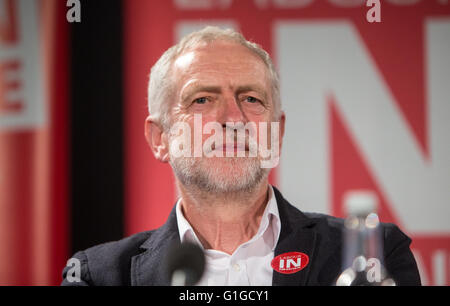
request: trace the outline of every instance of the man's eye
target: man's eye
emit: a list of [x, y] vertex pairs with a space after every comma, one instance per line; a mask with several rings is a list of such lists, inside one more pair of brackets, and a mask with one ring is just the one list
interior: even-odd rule
[[256, 103], [260, 101], [258, 99], [254, 97], [249, 96], [247, 97], [246, 98], [246, 102], [252, 103]]
[[194, 100], [194, 103], [199, 104], [205, 104], [207, 102], [207, 98], [205, 97], [200, 97], [202, 98], [198, 98]]

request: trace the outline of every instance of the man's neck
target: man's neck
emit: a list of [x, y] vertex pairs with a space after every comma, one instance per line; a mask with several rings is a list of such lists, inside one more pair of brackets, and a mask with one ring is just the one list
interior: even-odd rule
[[257, 233], [261, 220], [262, 216], [268, 200], [269, 190], [269, 185], [267, 179], [253, 190], [240, 193], [216, 194], [205, 193], [193, 188], [187, 188], [179, 184], [181, 196], [181, 206], [184, 217], [188, 220], [205, 249], [212, 249], [222, 251], [229, 254], [233, 253], [239, 245], [249, 240]]

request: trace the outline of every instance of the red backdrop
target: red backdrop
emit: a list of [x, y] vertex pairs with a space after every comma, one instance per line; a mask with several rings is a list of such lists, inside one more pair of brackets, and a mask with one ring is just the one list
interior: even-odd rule
[[[164, 222], [176, 199], [173, 177], [170, 167], [155, 160], [144, 139], [144, 121], [146, 117], [146, 88], [150, 68], [163, 52], [185, 33], [206, 24], [215, 24], [237, 28], [248, 38], [259, 43], [270, 53], [280, 68], [283, 103], [287, 116], [287, 129], [280, 168], [272, 180], [295, 206], [307, 210], [314, 210], [342, 216], [345, 195], [356, 190], [369, 191], [377, 202], [382, 221], [396, 223], [414, 239], [413, 249], [419, 264], [424, 284], [450, 284], [449, 262], [450, 240], [448, 182], [444, 173], [450, 171], [447, 157], [439, 167], [435, 154], [449, 151], [448, 139], [437, 138], [450, 130], [450, 125], [442, 120], [434, 120], [433, 114], [448, 114], [448, 101], [441, 99], [446, 86], [441, 86], [442, 80], [449, 81], [449, 59], [442, 50], [448, 50], [450, 5], [439, 1], [382, 1], [380, 24], [366, 21], [366, 1], [243, 0], [239, 1], [199, 0], [157, 1], [134, 0], [125, 2], [125, 55], [126, 223], [126, 234], [155, 228]], [[413, 180], [416, 176], [414, 160], [416, 156], [426, 167], [434, 164], [437, 177], [430, 178], [423, 172], [420, 176], [424, 183]], [[403, 150], [397, 138], [407, 140]], [[409, 198], [416, 193], [425, 200]], [[434, 121], [441, 130], [440, 134], [433, 127]], [[368, 104], [351, 104], [360, 100]]]
[[8, 0], [3, 2], [0, 32], [0, 219], [0, 285], [41, 285], [58, 284], [61, 279], [61, 272], [67, 257], [67, 162], [68, 158], [67, 119], [67, 23], [65, 19], [65, 3], [57, 0], [36, 1], [18, 0]]

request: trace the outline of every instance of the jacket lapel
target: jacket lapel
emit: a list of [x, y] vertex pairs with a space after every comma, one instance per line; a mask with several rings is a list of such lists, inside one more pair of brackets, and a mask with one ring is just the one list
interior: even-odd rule
[[283, 274], [274, 270], [273, 275], [273, 286], [290, 286], [307, 285], [311, 269], [314, 265], [316, 257], [316, 253], [318, 238], [318, 234], [315, 228], [317, 223], [317, 219], [309, 218], [291, 205], [284, 199], [279, 191], [274, 187], [275, 194], [277, 201], [281, 223], [281, 230], [279, 240], [275, 250], [275, 257], [281, 254], [291, 252], [300, 252], [305, 254], [309, 257], [309, 261], [306, 267], [296, 273], [290, 274]]
[[170, 285], [169, 276], [164, 261], [169, 247], [180, 242], [176, 217], [175, 206], [171, 212], [165, 224], [154, 232], [140, 247], [144, 252], [131, 258], [131, 285], [136, 286], [166, 286]]

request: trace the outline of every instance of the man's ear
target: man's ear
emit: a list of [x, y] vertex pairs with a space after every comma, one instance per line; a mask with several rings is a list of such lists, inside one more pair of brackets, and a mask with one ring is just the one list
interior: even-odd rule
[[156, 159], [160, 161], [165, 163], [169, 161], [169, 148], [168, 135], [164, 130], [159, 123], [155, 122], [149, 115], [145, 121], [145, 137]]

